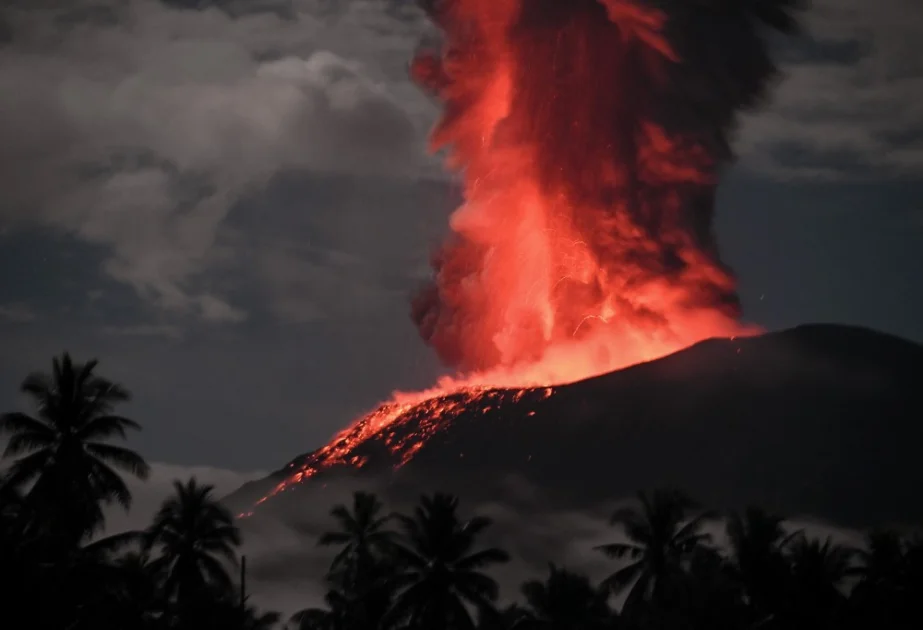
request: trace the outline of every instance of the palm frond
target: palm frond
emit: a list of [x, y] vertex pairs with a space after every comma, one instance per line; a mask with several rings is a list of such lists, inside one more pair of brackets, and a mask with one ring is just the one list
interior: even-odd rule
[[104, 500], [116, 500], [124, 509], [128, 510], [132, 504], [132, 496], [130, 491], [122, 478], [116, 472], [100, 459], [95, 459], [90, 463], [92, 472], [94, 485], [100, 497]]
[[623, 543], [612, 543], [593, 547], [593, 549], [601, 552], [609, 558], [620, 559], [627, 556], [633, 559], [640, 557], [643, 553], [643, 549], [635, 545]]
[[41, 408], [48, 402], [51, 397], [54, 386], [52, 379], [49, 375], [39, 372], [35, 372], [28, 375], [24, 380], [20, 387], [20, 391], [30, 397]]
[[199, 554], [198, 561], [208, 582], [223, 591], [231, 591], [233, 584], [228, 568], [214, 557], [206, 554]]
[[615, 594], [619, 594], [636, 580], [642, 572], [643, 564], [640, 560], [619, 569], [611, 575], [604, 579], [600, 585], [602, 589], [608, 590]]
[[31, 432], [23, 432], [12, 435], [9, 439], [3, 453], [3, 457], [12, 457], [46, 448], [55, 444], [55, 439], [44, 435]]
[[81, 551], [86, 554], [95, 555], [101, 554], [105, 555], [118, 553], [127, 547], [135, 545], [143, 545], [144, 535], [143, 531], [132, 530], [104, 537], [94, 541], [84, 546]]
[[41, 450], [16, 460], [7, 472], [5, 476], [6, 482], [13, 487], [18, 487], [38, 477], [48, 465], [52, 457], [52, 452], [49, 450]]
[[0, 414], [0, 435], [5, 434], [28, 433], [39, 435], [46, 436], [50, 439], [54, 439], [55, 433], [52, 427], [40, 420], [31, 417], [26, 414], [17, 412]]
[[[704, 540], [699, 532], [704, 525], [706, 521], [713, 520], [717, 517], [714, 512], [707, 511], [699, 514], [694, 517], [686, 523], [679, 529], [674, 537], [677, 540], [689, 539], [694, 538], [698, 540]], [[704, 534], [708, 539], [710, 539], [710, 535]]]
[[114, 436], [117, 436], [122, 439], [127, 439], [126, 429], [138, 431], [142, 430], [141, 426], [133, 420], [117, 415], [108, 414], [91, 418], [81, 427], [77, 434], [81, 440], [89, 440], [108, 439]]
[[150, 468], [143, 458], [132, 450], [122, 447], [114, 445], [96, 442], [90, 442], [85, 445], [85, 450], [104, 462], [113, 464], [118, 468], [129, 472], [138, 478], [144, 480], [149, 476]]
[[339, 503], [332, 508], [330, 514], [340, 523], [342, 528], [346, 530], [350, 530], [356, 525], [352, 515], [346, 506]]
[[348, 533], [340, 532], [325, 532], [319, 536], [316, 544], [319, 546], [325, 546], [340, 545], [348, 543], [351, 539], [351, 537]]
[[505, 551], [498, 548], [488, 548], [490, 549], [481, 550], [461, 559], [455, 563], [456, 569], [463, 571], [480, 568], [495, 564], [502, 564], [510, 561], [510, 555]]
[[491, 602], [495, 602], [499, 596], [499, 587], [496, 581], [485, 574], [472, 571], [458, 571], [455, 576], [456, 582], [456, 588], [463, 592], [465, 592], [471, 600], [481, 599]]
[[486, 529], [491, 526], [493, 521], [488, 517], [478, 516], [471, 519], [464, 524], [462, 528], [463, 531], [470, 535], [476, 535], [482, 532]]

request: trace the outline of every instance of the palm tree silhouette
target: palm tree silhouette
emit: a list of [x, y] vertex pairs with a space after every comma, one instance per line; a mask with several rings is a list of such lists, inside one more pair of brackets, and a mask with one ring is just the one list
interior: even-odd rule
[[914, 591], [909, 581], [910, 568], [908, 546], [897, 532], [880, 530], [867, 533], [864, 548], [857, 550], [858, 565], [853, 572], [861, 578], [850, 594], [850, 607], [855, 618], [860, 619], [865, 627], [870, 627], [874, 624], [889, 628], [917, 627], [921, 625], [919, 619], [913, 619], [918, 608]]
[[602, 586], [617, 594], [633, 584], [624, 607], [626, 614], [637, 609], [641, 602], [651, 602], [663, 605], [679, 586], [684, 572], [684, 564], [696, 548], [710, 541], [710, 535], [700, 532], [705, 520], [712, 516], [706, 512], [689, 516], [697, 505], [682, 493], [672, 490], [657, 490], [650, 496], [644, 493], [637, 493], [639, 507], [627, 507], [616, 510], [610, 520], [612, 525], [622, 526], [628, 542], [602, 545], [594, 548], [611, 558], [619, 559], [628, 558], [630, 562], [616, 571], [603, 581]]
[[150, 559], [147, 555], [138, 551], [131, 551], [110, 559], [110, 569], [106, 586], [106, 596], [100, 621], [109, 625], [97, 625], [97, 627], [132, 628], [139, 630], [156, 629], [163, 613], [158, 595], [156, 576], [151, 568]]
[[825, 627], [837, 622], [847, 597], [841, 589], [845, 580], [854, 573], [853, 561], [856, 555], [856, 549], [833, 542], [831, 537], [822, 540], [808, 537], [802, 534], [789, 547], [788, 555], [791, 566], [791, 584], [788, 590], [790, 601], [786, 614], [789, 628], [812, 628]]
[[241, 625], [241, 630], [270, 630], [276, 626], [281, 618], [280, 614], [274, 611], [262, 611], [248, 604], [244, 609], [243, 614], [243, 622]]
[[711, 630], [740, 630], [746, 627], [749, 620], [742, 586], [738, 580], [732, 565], [717, 549], [705, 546], [699, 546], [691, 553], [679, 596], [678, 609], [681, 619], [686, 623], [671, 625], [676, 628], [707, 628]]
[[569, 571], [551, 564], [549, 575], [544, 581], [534, 580], [527, 581], [522, 585], [521, 590], [526, 602], [524, 618], [513, 627], [524, 630], [599, 630], [608, 626], [613, 616], [607, 602], [608, 596], [606, 589], [594, 587], [586, 576]]
[[241, 605], [234, 597], [227, 597], [215, 606], [208, 614], [208, 625], [199, 627], [219, 628], [223, 630], [270, 630], [276, 626], [280, 619], [279, 613], [272, 611], [263, 611], [250, 604]]
[[906, 573], [907, 558], [905, 552], [905, 545], [900, 535], [893, 531], [880, 530], [871, 532], [866, 536], [864, 549], [858, 549], [856, 555], [859, 562], [855, 572], [862, 577], [862, 582], [856, 587], [867, 587], [871, 588], [888, 587], [900, 584]]
[[335, 593], [346, 602], [340, 607], [351, 624], [360, 627], [377, 627], [388, 608], [390, 601], [383, 584], [392, 566], [391, 562], [385, 561], [394, 544], [396, 534], [386, 528], [392, 517], [383, 513], [384, 506], [374, 494], [363, 492], [355, 492], [351, 508], [341, 504], [334, 506], [330, 513], [338, 525], [338, 530], [323, 533], [317, 543], [322, 546], [338, 546], [342, 547], [333, 560], [328, 575], [328, 580], [333, 588], [331, 593]]
[[199, 485], [194, 477], [183, 483], [174, 481], [174, 494], [164, 501], [145, 534], [144, 548], [147, 553], [156, 548], [160, 553], [151, 563], [151, 570], [162, 579], [161, 591], [165, 600], [175, 605], [179, 618], [188, 618], [200, 613], [204, 607], [222, 594], [232, 593], [234, 589], [228, 566], [237, 564], [237, 549], [241, 543], [239, 531], [234, 522], [231, 512], [212, 497], [213, 485]]
[[310, 608], [301, 610], [293, 614], [290, 619], [298, 630], [348, 630], [353, 627], [350, 622], [349, 599], [342, 592], [332, 589], [326, 593], [324, 598], [327, 608]]
[[403, 530], [403, 540], [395, 545], [394, 552], [399, 567], [388, 583], [395, 596], [386, 620], [390, 624], [405, 624], [400, 627], [423, 629], [439, 628], [449, 630], [474, 628], [474, 623], [465, 604], [476, 608], [491, 607], [498, 597], [498, 584], [481, 570], [495, 564], [508, 562], [508, 553], [496, 548], [476, 550], [477, 537], [492, 523], [487, 517], [474, 517], [467, 521], [461, 521], [457, 513], [458, 499], [450, 495], [438, 493], [422, 497], [412, 516], [396, 515]]
[[34, 511], [30, 501], [14, 487], [0, 480], [0, 590], [3, 594], [2, 618], [28, 618], [39, 627], [50, 616], [46, 606], [38, 610], [32, 603], [35, 594], [42, 591], [54, 559], [36, 527]]
[[384, 506], [374, 494], [363, 492], [354, 492], [352, 510], [341, 504], [334, 506], [330, 513], [340, 529], [322, 534], [317, 545], [342, 547], [335, 557], [331, 565], [331, 573], [343, 573], [347, 582], [366, 586], [375, 565], [381, 557], [388, 553], [395, 541], [395, 533], [385, 528], [393, 516], [383, 514]]
[[789, 565], [783, 553], [793, 539], [801, 535], [800, 530], [790, 534], [783, 527], [784, 519], [756, 507], [749, 507], [743, 512], [729, 515], [725, 528], [728, 542], [731, 566], [736, 578], [744, 588], [752, 612], [757, 622], [777, 613], [785, 595], [783, 591], [788, 581]]
[[151, 627], [155, 621], [154, 613], [156, 609], [151, 575], [144, 564], [135, 559], [132, 553], [124, 554], [125, 550], [135, 547], [143, 540], [141, 532], [129, 531], [98, 539], [84, 545], [54, 563], [50, 584], [57, 583], [68, 591], [58, 598], [57, 608], [68, 622], [63, 626], [77, 630], [115, 630], [126, 627], [141, 629]]
[[513, 603], [502, 608], [498, 608], [492, 605], [488, 606], [480, 606], [477, 611], [477, 630], [513, 630], [529, 619], [529, 613], [521, 604]]
[[44, 524], [57, 532], [65, 543], [76, 546], [83, 537], [94, 532], [104, 524], [102, 505], [117, 501], [127, 510], [131, 504], [131, 494], [124, 481], [113, 467], [145, 480], [150, 468], [138, 454], [128, 449], [107, 442], [115, 437], [125, 439], [127, 429], [140, 430], [140, 425], [113, 412], [115, 405], [130, 400], [130, 393], [121, 386], [94, 374], [98, 361], [76, 364], [66, 352], [62, 357], [53, 359], [52, 374], [33, 373], [22, 382], [21, 390], [35, 402], [38, 414], [34, 417], [18, 412], [4, 414], [0, 419], [0, 433], [11, 434], [3, 457], [22, 456], [13, 463], [7, 475], [7, 483], [19, 487], [35, 480], [27, 494], [44, 512]]

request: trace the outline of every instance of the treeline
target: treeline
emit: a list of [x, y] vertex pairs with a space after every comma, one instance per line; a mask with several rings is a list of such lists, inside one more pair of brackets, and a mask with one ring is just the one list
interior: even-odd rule
[[235, 577], [241, 538], [232, 514], [215, 499], [212, 487], [191, 480], [174, 483], [174, 494], [165, 500], [147, 529], [100, 537], [105, 525], [104, 508], [114, 502], [129, 510], [133, 499], [122, 474], [146, 480], [150, 467], [136, 452], [112, 443], [114, 439], [125, 440], [129, 431], [141, 429], [137, 423], [114, 412], [117, 405], [131, 399], [127, 389], [95, 374], [96, 361], [78, 365], [66, 354], [54, 360], [51, 374], [37, 373], [28, 376], [20, 388], [35, 404], [36, 414], [7, 413], [0, 417], [0, 432], [7, 440], [3, 475], [0, 479], [0, 628], [39, 630], [269, 629], [280, 620], [276, 613], [261, 613], [241, 599]]
[[[702, 510], [679, 491], [661, 490], [639, 495], [635, 506], [619, 509], [611, 518], [623, 540], [595, 548], [614, 562], [614, 572], [597, 585], [586, 576], [552, 564], [544, 578], [526, 581], [520, 588], [520, 602], [499, 607], [499, 586], [490, 576], [491, 568], [510, 560], [505, 550], [480, 547], [478, 539], [491, 522], [483, 517], [461, 518], [456, 497], [440, 494], [421, 498], [412, 515], [386, 514], [380, 501], [372, 494], [355, 493], [351, 506], [338, 505], [331, 511], [338, 528], [321, 536], [317, 543], [338, 548], [327, 575], [326, 607], [304, 610], [294, 616], [300, 630], [416, 629], [543, 630], [730, 630], [923, 629], [923, 539], [908, 540], [892, 532], [872, 532], [860, 550], [784, 528], [783, 519], [756, 508], [725, 516]], [[726, 542], [721, 548], [705, 529], [707, 524], [723, 526]], [[622, 602], [620, 612], [613, 607], [616, 599]]]
[[[522, 584], [516, 603], [507, 605], [491, 572], [511, 559], [504, 550], [482, 545], [490, 519], [462, 514], [457, 497], [443, 494], [422, 497], [410, 514], [390, 514], [376, 495], [360, 492], [331, 511], [334, 527], [316, 542], [333, 549], [334, 557], [325, 577], [325, 606], [296, 612], [287, 625], [302, 630], [856, 630], [923, 629], [923, 540], [886, 532], [871, 532], [860, 549], [786, 530], [783, 519], [752, 507], [740, 514], [721, 515], [705, 511], [680, 492], [662, 490], [640, 495], [635, 505], [618, 510], [612, 517], [614, 543], [596, 548], [613, 562], [613, 573], [599, 583], [564, 567], [550, 565], [546, 575]], [[103, 537], [105, 507], [116, 502], [128, 510], [132, 497], [121, 475], [147, 478], [148, 466], [137, 453], [111, 442], [140, 427], [114, 410], [130, 397], [124, 388], [95, 374], [96, 363], [77, 364], [66, 354], [53, 362], [52, 374], [30, 374], [21, 388], [36, 404], [36, 414], [7, 413], [0, 418], [0, 430], [7, 436], [7, 465], [0, 484], [0, 627], [44, 630], [260, 630], [283, 625], [277, 613], [259, 611], [243, 598], [237, 575], [241, 537], [232, 515], [195, 479], [178, 483], [146, 529]], [[705, 530], [724, 529], [720, 546]]]

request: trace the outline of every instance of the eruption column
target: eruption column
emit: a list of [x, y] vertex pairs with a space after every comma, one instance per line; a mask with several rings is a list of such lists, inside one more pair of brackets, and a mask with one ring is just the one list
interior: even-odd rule
[[535, 376], [535, 381], [566, 382], [665, 354], [706, 337], [736, 333], [739, 308], [733, 276], [719, 259], [713, 231], [714, 193], [719, 169], [729, 158], [722, 135], [733, 121], [734, 104], [721, 104], [730, 114], [705, 121], [695, 116], [696, 102], [679, 76], [690, 70], [670, 41], [667, 15], [647, 4], [625, 0], [444, 0], [425, 4], [445, 36], [441, 50], [420, 52], [411, 68], [415, 79], [444, 103], [444, 115], [432, 135], [432, 150], [446, 149], [448, 166], [463, 174], [465, 202], [451, 217], [451, 234], [433, 258], [434, 280], [417, 294], [411, 310], [421, 334], [445, 362], [460, 369]]
[[763, 34], [767, 27], [789, 33], [798, 30], [794, 15], [798, 0], [424, 0], [424, 6], [445, 35], [441, 49], [420, 52], [411, 69], [416, 80], [444, 103], [443, 117], [432, 134], [432, 150], [446, 149], [448, 166], [462, 173], [466, 201], [451, 217], [451, 234], [433, 257], [434, 279], [414, 299], [411, 310], [423, 338], [461, 375], [424, 392], [400, 393], [347, 428], [301, 462], [262, 501], [337, 465], [361, 468], [382, 445], [401, 466], [414, 457], [430, 437], [462, 414], [530, 395], [552, 396], [553, 387], [666, 354], [707, 337], [744, 334], [733, 275], [720, 261], [713, 231], [715, 189], [722, 167], [730, 161], [729, 136], [741, 110], [759, 105], [776, 73]]

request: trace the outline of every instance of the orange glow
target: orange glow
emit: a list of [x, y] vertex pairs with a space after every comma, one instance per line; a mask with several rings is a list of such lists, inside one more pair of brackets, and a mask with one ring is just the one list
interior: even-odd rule
[[422, 393], [401, 393], [343, 431], [269, 495], [274, 495], [332, 465], [362, 467], [367, 462], [359, 447], [373, 438], [389, 449], [401, 466], [411, 459], [430, 436], [464, 410], [513, 399], [522, 388], [551, 388], [669, 354], [705, 338], [753, 333], [740, 325], [734, 276], [719, 260], [712, 230], [713, 196], [720, 164], [694, 135], [668, 130], [655, 115], [667, 67], [680, 61], [661, 32], [665, 17], [654, 9], [626, 0], [441, 0], [431, 15], [445, 35], [441, 50], [420, 52], [410, 69], [415, 80], [443, 103], [445, 113], [431, 135], [432, 150], [444, 150], [448, 168], [461, 173], [465, 201], [450, 217], [450, 235], [434, 258], [434, 280], [413, 301], [413, 316], [424, 339], [459, 374]]

